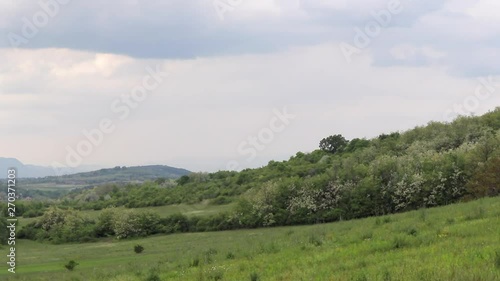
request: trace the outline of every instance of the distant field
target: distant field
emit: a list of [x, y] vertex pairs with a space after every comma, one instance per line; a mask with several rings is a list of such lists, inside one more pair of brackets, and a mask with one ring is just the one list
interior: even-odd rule
[[[158, 213], [162, 217], [166, 217], [173, 214], [178, 213], [184, 214], [189, 217], [194, 216], [206, 216], [216, 214], [222, 212], [231, 210], [234, 206], [234, 204], [220, 205], [211, 205], [207, 202], [189, 205], [187, 204], [171, 205], [155, 207], [136, 208], [134, 209], [139, 211], [144, 210], [152, 211]], [[95, 219], [98, 217], [101, 211], [87, 210], [81, 212], [82, 214], [90, 218]], [[18, 222], [21, 227], [37, 219], [38, 218], [20, 218]], [[116, 209], [125, 211], [130, 209], [120, 207]]]
[[[188, 204], [171, 205], [154, 207], [137, 208], [133, 209], [138, 211], [145, 210], [152, 211], [158, 213], [162, 217], [166, 217], [173, 214], [178, 213], [183, 214], [187, 216], [205, 216], [219, 213], [224, 211], [228, 211], [233, 208], [234, 204], [222, 205], [211, 205], [204, 201], [204, 203], [188, 205]], [[101, 211], [89, 210], [91, 211], [82, 211], [83, 214], [91, 218], [97, 218]], [[117, 210], [127, 210], [127, 208], [121, 207]]]
[[[120, 241], [108, 239], [96, 243], [80, 244], [49, 245], [28, 241], [19, 241], [17, 250], [19, 262], [16, 276], [7, 273], [5, 261], [1, 263], [0, 280], [104, 280], [108, 281], [129, 280], [283, 280], [411, 280], [500, 280], [500, 197], [466, 203], [387, 216], [320, 225], [288, 227], [205, 233], [195, 233], [158, 236], [143, 239]], [[80, 264], [74, 272], [69, 272], [62, 266], [72, 258]], [[146, 250], [140, 254], [135, 254], [132, 247], [140, 243]], [[4, 260], [7, 253], [5, 248], [0, 252]], [[156, 275], [162, 279], [155, 279]]]
[[79, 188], [87, 186], [85, 185], [76, 185], [70, 184], [50, 183], [29, 183], [27, 184], [23, 184], [22, 188], [34, 189], [48, 191], [69, 190], [76, 188]]

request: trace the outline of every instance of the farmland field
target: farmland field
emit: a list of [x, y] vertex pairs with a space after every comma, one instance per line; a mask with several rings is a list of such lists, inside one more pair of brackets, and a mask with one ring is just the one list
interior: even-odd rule
[[[500, 280], [500, 197], [495, 197], [437, 208], [420, 210], [399, 214], [326, 224], [233, 231], [163, 235], [140, 239], [118, 241], [114, 239], [103, 239], [96, 243], [53, 245], [19, 239], [17, 247], [18, 262], [15, 275], [8, 273], [4, 262], [0, 274], [1, 280], [320, 280]], [[73, 272], [67, 271], [64, 266], [70, 259], [80, 263]], [[137, 255], [133, 249], [138, 243], [144, 247], [145, 251]], [[8, 251], [4, 246], [1, 253], [4, 258]]]

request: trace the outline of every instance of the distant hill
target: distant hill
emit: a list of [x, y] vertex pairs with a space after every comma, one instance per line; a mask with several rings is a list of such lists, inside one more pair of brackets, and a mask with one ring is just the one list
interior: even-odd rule
[[[49, 167], [41, 166], [34, 165], [24, 164], [17, 159], [13, 158], [6, 158], [0, 157], [0, 179], [7, 177], [7, 170], [13, 167], [17, 169], [17, 178], [34, 178], [51, 176], [55, 176], [56, 172], [53, 168]], [[59, 171], [63, 174], [71, 174], [91, 171], [99, 168], [95, 166], [82, 166], [77, 168], [64, 168]]]
[[52, 176], [35, 179], [27, 179], [23, 181], [28, 185], [43, 184], [66, 185], [83, 186], [110, 183], [143, 182], [147, 180], [154, 180], [160, 178], [171, 179], [175, 179], [191, 173], [189, 170], [161, 165], [151, 165], [149, 166], [118, 167], [107, 169], [102, 169], [94, 171], [60, 176]]

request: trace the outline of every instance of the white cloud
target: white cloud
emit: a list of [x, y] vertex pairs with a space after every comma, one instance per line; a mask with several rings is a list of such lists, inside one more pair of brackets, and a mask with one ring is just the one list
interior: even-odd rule
[[495, 24], [500, 22], [499, 12], [500, 10], [500, 2], [495, 0], [478, 0], [473, 7], [466, 9], [466, 13], [474, 18], [474, 20]]
[[412, 60], [417, 59], [418, 56], [421, 56], [425, 58], [432, 59], [438, 59], [443, 58], [446, 54], [437, 50], [433, 49], [434, 48], [428, 46], [418, 47], [408, 44], [402, 44], [394, 47], [390, 49], [390, 52], [393, 57], [398, 60]]
[[[235, 150], [240, 142], [266, 125], [274, 108], [286, 105], [298, 116], [294, 123], [251, 163], [242, 162], [248, 166], [257, 166], [271, 159], [289, 156], [299, 150], [313, 150], [320, 138], [333, 133], [341, 133], [349, 137], [369, 137], [385, 131], [403, 129], [435, 119], [440, 119], [445, 111], [474, 92], [477, 82], [474, 77], [500, 74], [498, 36], [499, 32], [496, 1], [434, 0], [404, 2], [404, 12], [393, 17], [390, 24], [351, 64], [347, 64], [338, 47], [339, 42], [352, 40], [355, 27], [362, 27], [372, 19], [370, 12], [384, 9], [389, 1], [301, 0], [298, 6], [287, 0], [245, 0], [221, 23], [210, 1], [156, 1], [144, 2], [130, 1], [73, 1], [23, 49], [0, 48], [0, 156], [15, 156], [28, 163], [50, 164], [53, 160], [63, 162], [65, 146], [75, 144], [81, 137], [82, 129], [94, 128], [101, 118], [110, 116], [110, 101], [130, 91], [143, 77], [146, 66], [160, 64], [171, 73], [168, 81], [152, 94], [84, 163], [118, 165], [160, 163], [183, 166], [194, 169], [222, 169], [228, 160], [241, 157]], [[0, 31], [20, 32], [23, 16], [29, 17], [40, 7], [33, 1], [0, 2]], [[494, 95], [477, 108], [478, 114], [500, 104], [499, 95]], [[8, 45], [2, 38], [0, 46]]]
[[[65, 145], [74, 145], [82, 138], [81, 130], [95, 128], [100, 118], [114, 116], [108, 106], [113, 99], [130, 90], [143, 77], [145, 65], [163, 64], [173, 72], [166, 82], [132, 113], [131, 117], [117, 125], [116, 132], [108, 136], [105, 140], [83, 164], [124, 165], [158, 163], [185, 166], [192, 169], [212, 170], [222, 168], [230, 159], [237, 159], [244, 166], [258, 166], [272, 159], [289, 156], [300, 150], [307, 151], [315, 148], [319, 139], [333, 133], [341, 133], [349, 137], [371, 137], [386, 131], [403, 129], [435, 119], [440, 119], [446, 109], [473, 92], [477, 81], [449, 76], [442, 67], [412, 67], [400, 66], [379, 68], [371, 65], [372, 59], [368, 54], [348, 65], [334, 43], [315, 46], [296, 48], [273, 54], [219, 57], [188, 60], [145, 60], [126, 57], [59, 49], [27, 50], [16, 56], [11, 56], [1, 77], [18, 77], [11, 82], [10, 88], [21, 87], [30, 81], [37, 81], [37, 88], [27, 94], [1, 94], [2, 112], [9, 112], [1, 116], [0, 131], [9, 133], [9, 137], [1, 140], [0, 155], [14, 155], [26, 162], [49, 164], [53, 161], [64, 162]], [[267, 125], [274, 109], [287, 105], [298, 118], [264, 150], [254, 162], [248, 163], [237, 151], [238, 144]], [[490, 109], [500, 101], [497, 96], [481, 103], [478, 113]], [[27, 145], [35, 143], [47, 145], [51, 137], [50, 149], [26, 149]], [[80, 70], [80, 76], [58, 75], [52, 71], [33, 71], [43, 69], [57, 69], [59, 73], [73, 73]], [[81, 64], [95, 71], [81, 72]], [[29, 67], [9, 67], [17, 65], [32, 65]], [[0, 50], [0, 56], [5, 54], [9, 50]]]

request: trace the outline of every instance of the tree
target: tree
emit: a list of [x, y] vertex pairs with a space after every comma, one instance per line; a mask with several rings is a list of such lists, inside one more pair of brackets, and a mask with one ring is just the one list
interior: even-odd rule
[[105, 237], [107, 236], [114, 235], [114, 224], [117, 217], [117, 213], [116, 209], [112, 208], [109, 208], [105, 209], [99, 214], [95, 228], [95, 232], [98, 237]]
[[370, 146], [370, 141], [365, 139], [362, 139], [356, 138], [352, 140], [351, 140], [344, 150], [347, 152], [353, 152], [359, 149], [365, 148]]
[[467, 189], [471, 196], [477, 198], [488, 196], [496, 196], [500, 194], [500, 157], [495, 157], [489, 161], [484, 164], [480, 166], [479, 171], [475, 174], [471, 180], [467, 185]]
[[324, 151], [335, 154], [335, 153], [342, 152], [348, 144], [349, 143], [342, 135], [338, 134], [337, 135], [333, 135], [323, 139], [320, 141], [319, 148]]

